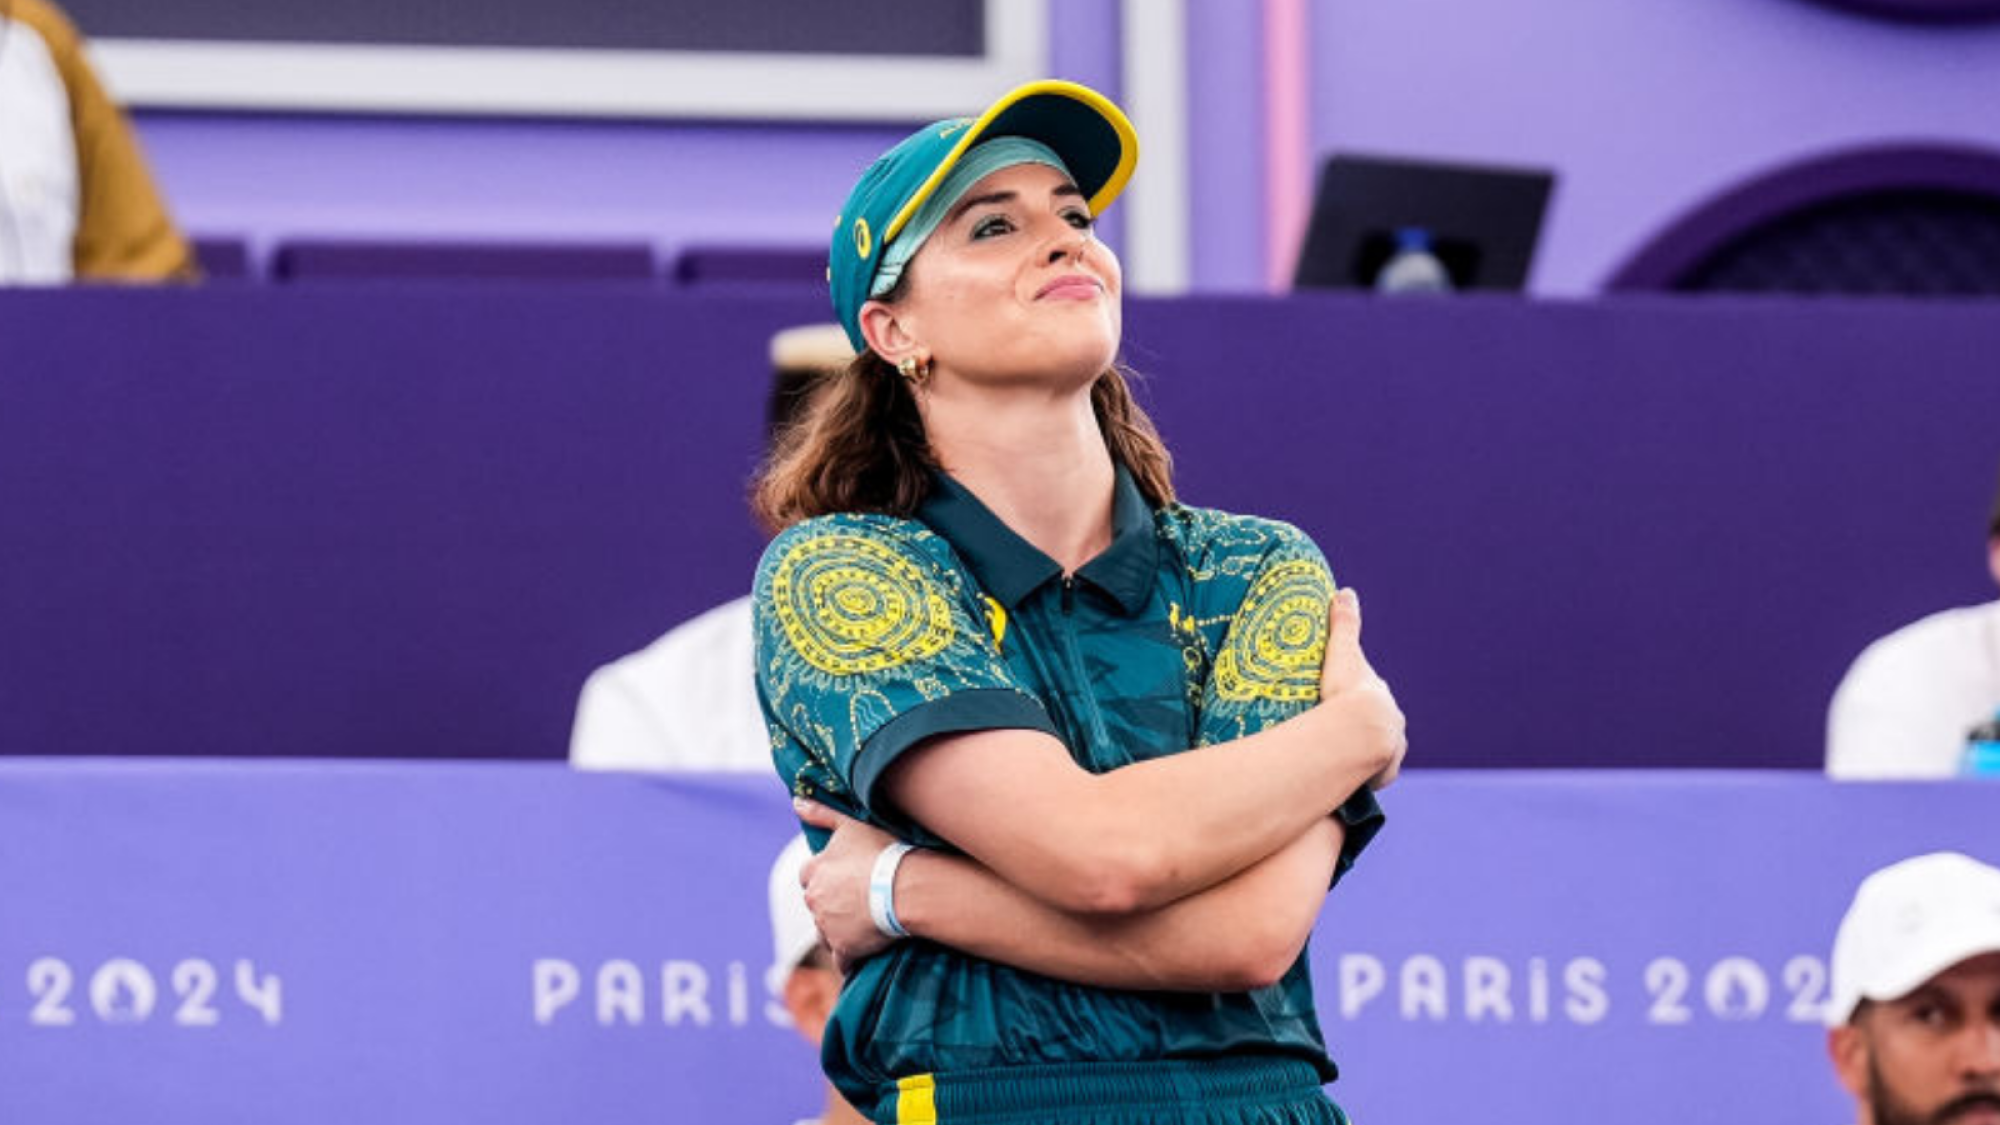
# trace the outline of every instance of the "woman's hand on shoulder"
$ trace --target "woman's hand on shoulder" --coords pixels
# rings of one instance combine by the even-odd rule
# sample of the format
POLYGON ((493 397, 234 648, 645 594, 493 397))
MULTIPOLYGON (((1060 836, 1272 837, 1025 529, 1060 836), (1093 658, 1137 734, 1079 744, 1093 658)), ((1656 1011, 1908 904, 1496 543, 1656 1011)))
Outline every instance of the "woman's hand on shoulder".
POLYGON ((1387 683, 1374 670, 1361 646, 1361 612, 1357 593, 1352 588, 1340 588, 1332 599, 1327 647, 1321 671, 1321 708, 1340 715, 1346 738, 1360 738, 1365 750, 1378 756, 1380 767, 1367 784, 1379 791, 1397 778, 1407 748, 1405 719, 1387 683))
POLYGON ((802 821, 833 833, 827 845, 801 868, 801 883, 809 910, 843 974, 855 964, 886 948, 894 940, 876 928, 868 907, 869 884, 875 859, 883 849, 896 842, 896 838, 871 825, 846 816, 813 801, 800 798, 793 804, 802 821))

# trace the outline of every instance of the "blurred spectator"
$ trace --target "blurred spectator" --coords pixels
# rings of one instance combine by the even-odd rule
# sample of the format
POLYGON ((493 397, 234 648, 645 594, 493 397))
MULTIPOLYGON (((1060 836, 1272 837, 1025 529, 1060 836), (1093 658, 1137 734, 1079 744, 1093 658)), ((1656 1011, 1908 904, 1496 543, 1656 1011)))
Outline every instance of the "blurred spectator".
POLYGON ((1840 1082, 1857 1100, 1857 1125, 1939 1125, 2000 1120, 2000 870, 1955 853, 1935 853, 1904 860, 1873 873, 1862 882, 1836 936, 1832 952, 1828 1050, 1840 1082))
MULTIPOLYGON (((800 872, 812 853, 803 835, 794 838, 780 855, 769 875, 769 898, 774 954, 768 985, 771 993, 781 999, 799 1033, 817 1048, 841 986, 831 951, 821 938, 805 901, 800 872)), ((866 1119, 839 1095, 829 1082, 826 1087, 826 1105, 818 1121, 801 1121, 797 1125, 865 1125, 866 1119)))
MULTIPOLYGON (((1979 605, 1948 610, 1926 617, 1872 643, 1854 662, 1834 694, 1828 719, 1827 772, 1838 779, 1945 778, 1957 773, 1970 730, 1994 718, 2000 706, 2000 599, 1979 605)), ((2000 494, 1996 496, 1987 529, 1988 567, 1996 583, 2000 585, 2000 494)))
POLYGON ((192 278, 197 270, 188 244, 176 229, 159 196, 128 121, 103 88, 85 56, 84 40, 62 12, 46 0, 0 0, 0 283, 61 283, 76 279, 143 281, 192 278))
MULTIPOLYGON (((573 728, 569 760, 578 768, 638 770, 773 770, 770 741, 755 694, 751 599, 746 595, 710 609, 666 633, 644 649, 595 670, 582 688, 573 728)), ((796 420, 817 379, 845 367, 853 354, 839 325, 829 324, 786 329, 772 338, 773 383, 767 409, 767 437, 796 420)))

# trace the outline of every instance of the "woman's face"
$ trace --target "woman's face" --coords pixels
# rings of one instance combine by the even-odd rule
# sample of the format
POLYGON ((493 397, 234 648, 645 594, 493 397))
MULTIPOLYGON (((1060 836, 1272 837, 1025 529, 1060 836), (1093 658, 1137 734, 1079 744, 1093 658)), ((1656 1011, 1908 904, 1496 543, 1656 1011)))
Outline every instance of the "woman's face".
POLYGON ((1122 275, 1117 258, 1091 235, 1092 218, 1080 190, 1057 169, 1037 164, 1020 164, 999 170, 978 181, 956 204, 909 264, 905 292, 892 309, 899 325, 933 362, 939 376, 990 384, 1014 382, 1087 385, 1112 364, 1120 344, 1122 275))

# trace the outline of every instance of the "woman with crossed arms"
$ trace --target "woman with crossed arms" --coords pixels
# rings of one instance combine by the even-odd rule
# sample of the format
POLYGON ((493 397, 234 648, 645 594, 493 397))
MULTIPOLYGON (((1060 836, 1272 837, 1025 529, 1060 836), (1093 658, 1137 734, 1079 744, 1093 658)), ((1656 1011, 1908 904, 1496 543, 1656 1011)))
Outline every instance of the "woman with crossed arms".
POLYGON ((892 148, 860 178, 838 220, 828 268, 835 309, 859 355, 783 438, 756 485, 761 514, 780 528, 757 572, 758 685, 779 769, 820 852, 804 874, 809 904, 849 975, 824 1039, 823 1065, 848 1099, 879 1122, 1340 1123, 1347 1118, 1320 1090, 1335 1074, 1317 1024, 1304 948, 1326 893, 1382 824, 1373 791, 1395 778, 1404 751, 1403 715, 1361 651, 1358 601, 1335 587, 1319 550, 1295 527, 1178 504, 1164 447, 1115 366, 1121 334, 1120 265, 1091 229, 1133 172, 1137 139, 1118 107, 1081 85, 1041 81, 1007 94, 978 118, 934 123, 892 148))

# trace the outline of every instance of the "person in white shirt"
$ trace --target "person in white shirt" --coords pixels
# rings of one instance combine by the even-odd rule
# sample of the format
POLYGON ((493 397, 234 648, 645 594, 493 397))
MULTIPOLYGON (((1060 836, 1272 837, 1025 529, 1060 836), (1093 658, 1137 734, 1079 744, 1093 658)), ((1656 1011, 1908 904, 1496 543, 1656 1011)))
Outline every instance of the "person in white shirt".
POLYGON ((588 769, 654 771, 771 771, 769 738, 754 694, 751 603, 748 594, 710 609, 666 633, 645 648, 595 670, 585 684, 578 702, 570 746, 571 765, 588 769))
POLYGON ((1941 1125, 2000 1121, 2000 870, 1958 853, 1920 855, 1885 867, 1864 879, 1837 931, 1832 950, 1827 1045, 1836 1076, 1857 1103, 1856 1125, 1941 1125))
MULTIPOLYGON (((2000 708, 2000 599, 1979 605, 1947 610, 1924 618, 1872 643, 1855 660, 1832 697, 1828 720, 1826 769, 1829 776, 1845 779, 1901 779, 1948 778, 1957 774, 1970 730, 1994 719, 2000 708)), ((1988 529, 1988 565, 1996 584, 2000 584, 2000 496, 1996 498, 1988 529)))
MULTIPOLYGON (((645 648, 594 670, 580 694, 570 742, 570 764, 583 769, 655 771, 773 771, 770 743, 755 693, 751 599, 747 594, 710 609, 667 632, 645 648)), ((773 387, 766 417, 771 435, 797 418, 817 379, 844 367, 853 354, 839 325, 825 324, 786 329, 772 338, 773 387)))

